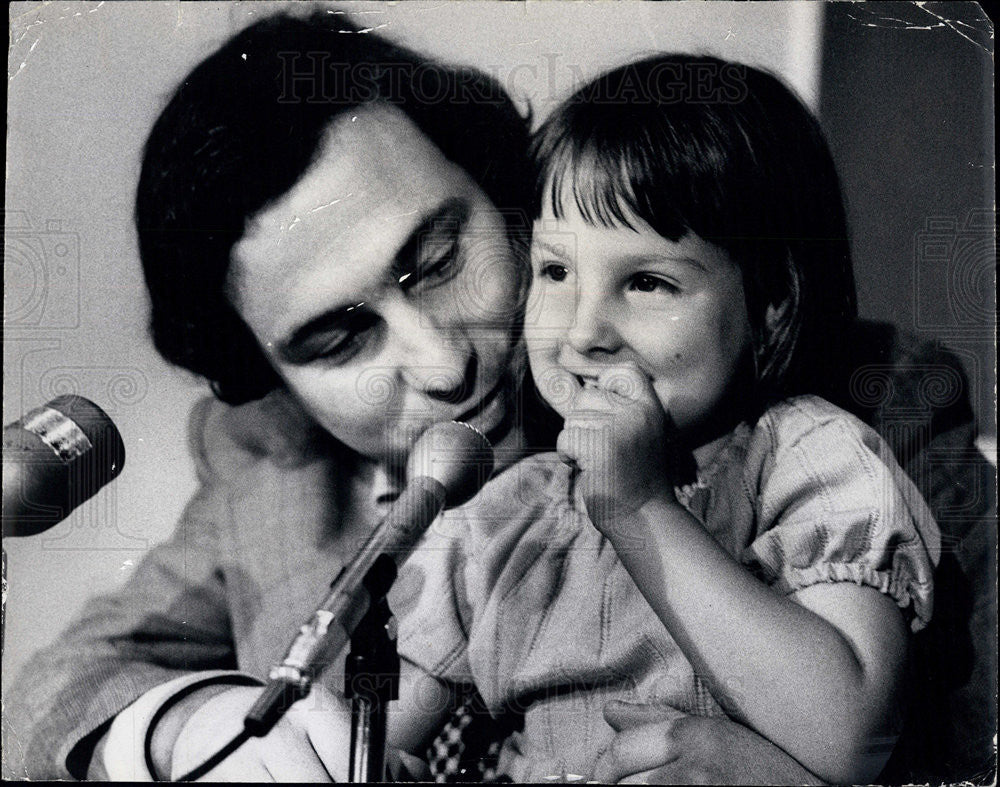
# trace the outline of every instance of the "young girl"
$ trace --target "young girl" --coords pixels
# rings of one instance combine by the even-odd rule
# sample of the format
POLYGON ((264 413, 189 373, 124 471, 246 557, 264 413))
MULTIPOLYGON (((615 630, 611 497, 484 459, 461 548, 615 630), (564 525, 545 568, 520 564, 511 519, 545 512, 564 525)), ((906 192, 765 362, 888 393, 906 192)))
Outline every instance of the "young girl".
POLYGON ((777 79, 753 69, 703 57, 660 56, 607 73, 569 99, 538 131, 533 275, 525 328, 532 374, 543 396, 565 419, 555 456, 522 461, 511 496, 525 502, 523 514, 496 525, 473 523, 466 571, 468 666, 488 707, 523 711, 524 729, 506 747, 500 765, 516 782, 568 774, 605 779, 613 773, 606 764, 626 747, 647 752, 646 768, 657 766, 662 744, 611 730, 622 723, 620 700, 652 704, 665 716, 728 714, 777 744, 826 782, 865 782, 878 776, 900 727, 896 707, 907 649, 907 625, 916 631, 929 621, 938 536, 932 517, 879 438, 857 419, 815 394, 834 389, 833 361, 856 308, 843 209, 830 156, 814 119, 777 79))

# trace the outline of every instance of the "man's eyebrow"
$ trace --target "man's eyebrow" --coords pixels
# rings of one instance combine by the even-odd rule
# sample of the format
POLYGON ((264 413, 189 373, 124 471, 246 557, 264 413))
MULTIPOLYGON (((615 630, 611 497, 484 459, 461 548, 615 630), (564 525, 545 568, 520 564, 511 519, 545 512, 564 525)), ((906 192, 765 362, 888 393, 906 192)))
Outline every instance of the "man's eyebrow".
POLYGON ((466 200, 452 196, 427 212, 414 229, 401 247, 395 258, 392 273, 396 281, 400 281, 412 274, 420 252, 420 244, 429 237, 439 234, 455 236, 460 233, 469 215, 469 206, 466 200))
MULTIPOLYGON (((469 206, 466 200, 453 197, 445 200, 426 212, 406 239, 395 256, 390 271, 396 282, 412 273, 421 241, 443 224, 446 231, 458 234, 469 216, 469 206)), ((309 342, 313 337, 342 327, 353 312, 365 306, 364 301, 327 310, 311 318, 291 331, 288 337, 277 343, 277 354, 288 363, 303 363, 311 358, 312 352, 309 342)))

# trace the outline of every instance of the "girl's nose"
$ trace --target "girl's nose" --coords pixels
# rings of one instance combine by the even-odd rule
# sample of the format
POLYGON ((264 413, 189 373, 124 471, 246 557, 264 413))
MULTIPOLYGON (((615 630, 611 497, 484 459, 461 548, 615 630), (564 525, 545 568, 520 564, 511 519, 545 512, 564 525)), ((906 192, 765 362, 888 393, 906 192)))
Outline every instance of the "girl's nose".
POLYGON ((402 378, 409 387, 437 400, 456 403, 462 401, 474 391, 477 372, 475 356, 472 346, 463 332, 456 326, 450 329, 446 326, 440 325, 427 313, 418 309, 404 307, 405 312, 400 314, 395 329, 399 350, 399 367, 402 378))
POLYGON ((596 352, 612 353, 619 349, 621 342, 620 336, 614 325, 615 315, 609 311, 607 303, 602 298, 588 297, 586 293, 579 293, 574 321, 567 333, 567 342, 571 348, 582 355, 588 355, 596 352))

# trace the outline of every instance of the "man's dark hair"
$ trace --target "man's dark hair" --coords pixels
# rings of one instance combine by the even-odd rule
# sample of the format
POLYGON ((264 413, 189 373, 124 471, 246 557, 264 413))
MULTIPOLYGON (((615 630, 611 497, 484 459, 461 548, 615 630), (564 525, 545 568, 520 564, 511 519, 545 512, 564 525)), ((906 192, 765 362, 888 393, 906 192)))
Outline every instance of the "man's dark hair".
POLYGON ((780 398, 806 392, 825 393, 836 384, 831 363, 842 351, 841 344, 856 315, 856 298, 844 207, 833 161, 817 121, 785 85, 767 72, 710 57, 664 54, 610 71, 576 92, 549 117, 536 135, 532 154, 536 163, 533 214, 538 217, 547 199, 557 219, 565 214, 564 200, 571 196, 584 219, 598 226, 633 228, 637 218, 672 242, 691 232, 724 249, 741 269, 752 335, 758 409, 780 398), (767 320, 768 306, 773 306, 773 319, 767 320))
POLYGON ((505 216, 511 245, 518 254, 527 242, 529 227, 530 178, 527 123, 498 83, 473 69, 444 66, 357 27, 341 14, 317 13, 305 20, 282 14, 257 22, 236 35, 189 73, 157 120, 146 144, 135 205, 139 248, 151 301, 151 329, 156 348, 168 360, 207 378, 219 399, 236 404, 259 398, 281 384, 253 337, 223 293, 232 247, 244 233, 247 220, 287 191, 299 180, 316 156, 326 128, 340 114, 373 103, 388 103, 402 110, 450 160, 462 167, 505 216))

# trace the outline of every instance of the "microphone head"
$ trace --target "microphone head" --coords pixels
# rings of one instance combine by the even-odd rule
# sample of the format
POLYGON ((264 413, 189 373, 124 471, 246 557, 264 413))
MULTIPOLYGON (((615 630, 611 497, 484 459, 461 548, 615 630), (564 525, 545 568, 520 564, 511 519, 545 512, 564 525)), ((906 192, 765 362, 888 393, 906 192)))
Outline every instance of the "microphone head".
POLYGON ((90 498, 101 488, 119 475, 124 465, 125 449, 120 433, 106 413, 94 403, 80 396, 62 395, 27 413, 19 420, 3 427, 3 536, 21 536, 39 533, 63 520, 73 509, 90 498))
POLYGON ((119 475, 124 465, 125 449, 121 435, 115 424, 103 409, 85 397, 74 395, 61 395, 51 400, 44 406, 60 413, 77 426, 91 444, 95 457, 100 457, 101 461, 94 469, 99 474, 102 484, 114 479, 119 475))
POLYGON ((432 478, 441 484, 445 491, 445 508, 451 508, 461 505, 471 499, 482 487, 494 472, 494 452, 489 440, 477 429, 464 422, 451 421, 437 423, 428 428, 415 443, 408 459, 406 470, 407 482, 418 477, 432 478))

